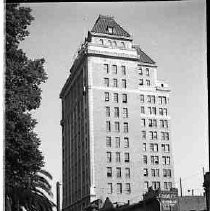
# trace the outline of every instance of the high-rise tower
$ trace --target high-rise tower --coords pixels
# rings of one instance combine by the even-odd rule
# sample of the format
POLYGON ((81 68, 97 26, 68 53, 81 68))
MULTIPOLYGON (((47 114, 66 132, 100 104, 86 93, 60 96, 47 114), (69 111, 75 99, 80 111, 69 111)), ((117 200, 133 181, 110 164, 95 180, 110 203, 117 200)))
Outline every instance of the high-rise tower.
POLYGON ((170 90, 167 84, 157 79, 157 67, 154 61, 142 51, 139 46, 134 46, 132 38, 113 18, 100 15, 79 51, 77 56, 70 70, 70 75, 63 88, 60 95, 62 102, 62 118, 61 122, 62 128, 63 170, 63 210, 81 211, 92 200, 109 198, 113 202, 124 203, 128 201, 135 202, 142 199, 142 195, 151 186, 155 189, 169 190, 174 184, 173 158, 172 160, 169 108, 169 96, 170 90))

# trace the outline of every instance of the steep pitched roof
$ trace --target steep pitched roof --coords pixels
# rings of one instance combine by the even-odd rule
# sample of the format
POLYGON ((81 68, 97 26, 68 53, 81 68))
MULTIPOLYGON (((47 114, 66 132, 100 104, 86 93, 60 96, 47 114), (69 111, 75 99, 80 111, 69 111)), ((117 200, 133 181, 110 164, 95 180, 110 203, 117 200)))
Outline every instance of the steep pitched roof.
POLYGON ((155 62, 145 53, 141 50, 140 46, 136 45, 134 45, 133 48, 135 48, 137 50, 137 54, 139 55, 140 62, 152 64, 155 64, 155 62))
POLYGON ((108 16, 104 16, 100 15, 99 16, 94 25, 91 31, 92 32, 106 34, 111 34, 117 36, 131 37, 129 33, 124 30, 119 24, 117 24, 113 17, 108 16), (108 28, 109 27, 113 28, 113 33, 109 33, 108 28))

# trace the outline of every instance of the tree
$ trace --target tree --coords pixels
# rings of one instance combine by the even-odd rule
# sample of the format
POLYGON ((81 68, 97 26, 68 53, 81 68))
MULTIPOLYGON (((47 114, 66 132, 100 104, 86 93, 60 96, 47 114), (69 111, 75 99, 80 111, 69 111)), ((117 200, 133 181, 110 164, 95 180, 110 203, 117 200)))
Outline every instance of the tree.
MULTIPOLYGON (((44 158, 39 148, 40 144, 40 140, 35 132, 33 131, 36 124, 36 120, 32 118, 30 111, 39 107, 41 100, 41 91, 40 84, 46 82, 47 76, 44 70, 44 59, 38 59, 32 60, 28 58, 21 48, 19 50, 19 43, 25 39, 25 37, 29 35, 27 28, 31 23, 34 18, 31 15, 31 9, 29 8, 22 7, 18 4, 6 4, 6 60, 5 83, 5 161, 5 193, 7 197, 11 197, 9 195, 12 191, 17 193, 17 189, 23 191, 23 188, 27 189, 28 184, 24 178, 33 178, 36 174, 44 165, 44 158)), ((13 196, 12 210, 18 210, 18 204, 14 204, 14 198, 13 196)), ((19 200, 20 195, 16 194, 17 199, 19 200)))
POLYGON ((37 173, 30 177, 25 178, 24 183, 25 181, 26 186, 18 187, 8 190, 9 199, 12 201, 7 203, 7 205, 13 204, 12 203, 18 205, 19 208, 24 207, 25 210, 32 211, 51 211, 53 206, 55 206, 53 202, 50 201, 48 196, 52 196, 51 187, 51 186, 48 181, 48 179, 52 179, 52 177, 48 172, 44 170, 41 170, 37 172, 37 173))

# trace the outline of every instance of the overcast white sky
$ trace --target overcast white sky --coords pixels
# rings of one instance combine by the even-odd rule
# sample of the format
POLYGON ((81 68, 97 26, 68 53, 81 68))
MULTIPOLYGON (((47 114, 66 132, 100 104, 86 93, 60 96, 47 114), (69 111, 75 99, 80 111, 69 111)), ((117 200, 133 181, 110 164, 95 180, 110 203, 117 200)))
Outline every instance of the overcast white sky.
POLYGON ((140 2, 78 3, 43 3, 23 4, 32 8, 32 13, 35 19, 30 27, 30 36, 23 42, 21 46, 30 58, 39 58, 44 57, 46 61, 45 68, 49 78, 42 88, 43 90, 41 107, 33 114, 38 122, 36 130, 42 141, 41 149, 45 157, 46 163, 46 169, 50 171, 54 178, 54 192, 56 180, 61 182, 62 176, 62 170, 61 129, 60 125, 61 113, 61 103, 59 98, 59 94, 69 74, 73 56, 82 41, 94 24, 99 14, 114 16, 116 21, 129 32, 133 36, 135 44, 140 44, 141 48, 158 64, 158 78, 168 82, 172 90, 170 102, 171 108, 173 153, 174 157, 176 182, 178 188, 178 181, 181 176, 183 180, 183 188, 186 195, 188 189, 195 189, 194 194, 199 194, 203 192, 202 185, 203 181, 202 172, 202 167, 208 168, 208 146, 207 141, 208 133, 207 116, 208 112, 207 103, 207 80, 206 57, 206 17, 205 0, 192 0, 194 1, 172 2, 140 2))

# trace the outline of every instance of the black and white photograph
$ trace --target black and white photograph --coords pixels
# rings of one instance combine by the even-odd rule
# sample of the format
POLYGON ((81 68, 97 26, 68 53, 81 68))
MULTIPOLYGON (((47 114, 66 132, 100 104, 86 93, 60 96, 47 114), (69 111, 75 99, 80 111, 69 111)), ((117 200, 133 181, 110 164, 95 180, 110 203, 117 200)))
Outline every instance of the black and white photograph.
POLYGON ((3 2, 3 38, 2 48, 3 52, 1 88, 2 94, 2 183, 2 210, 9 211, 210 211, 210 175, 207 61, 207 17, 205 0, 186 0, 184 1, 127 1, 105 2, 3 2))

